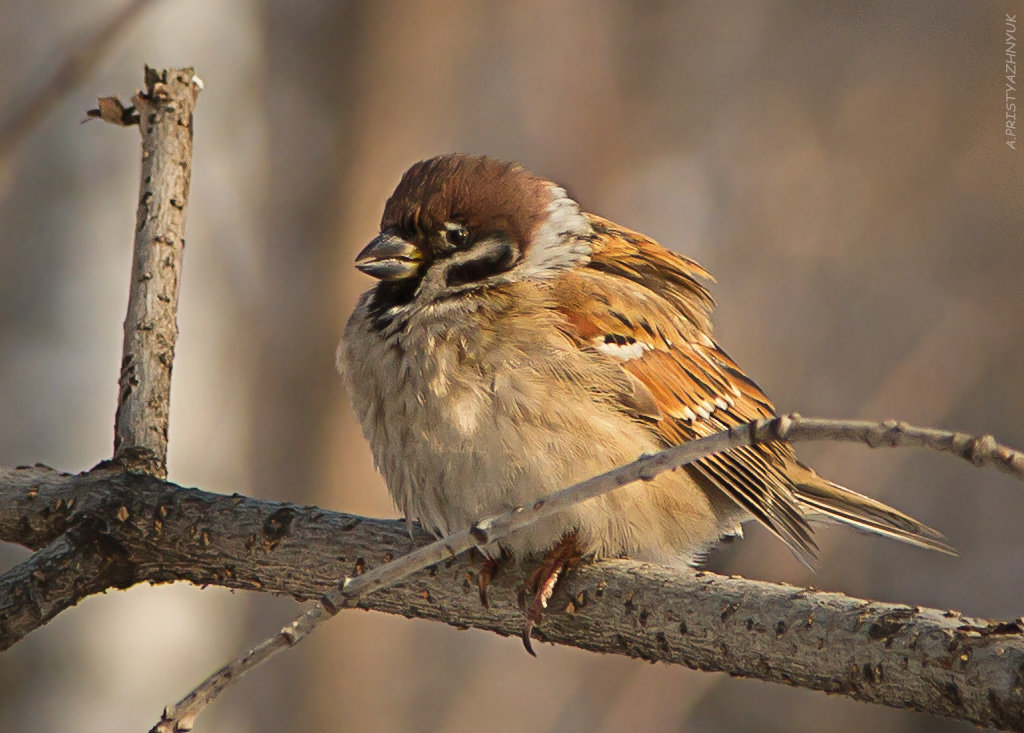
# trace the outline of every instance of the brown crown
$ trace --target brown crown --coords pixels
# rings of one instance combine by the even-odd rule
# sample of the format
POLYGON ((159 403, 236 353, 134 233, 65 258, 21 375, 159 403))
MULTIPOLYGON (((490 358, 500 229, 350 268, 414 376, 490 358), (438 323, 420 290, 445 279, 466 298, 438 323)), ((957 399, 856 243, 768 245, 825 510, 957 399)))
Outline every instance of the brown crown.
POLYGON ((543 220, 552 197, 550 191, 551 183, 528 172, 519 165, 482 156, 447 154, 414 164, 404 175, 386 204, 381 223, 381 231, 393 231, 405 238, 421 240, 427 235, 442 231, 446 222, 463 223, 478 239, 497 232, 509 236, 523 249, 528 245, 536 229, 543 220))

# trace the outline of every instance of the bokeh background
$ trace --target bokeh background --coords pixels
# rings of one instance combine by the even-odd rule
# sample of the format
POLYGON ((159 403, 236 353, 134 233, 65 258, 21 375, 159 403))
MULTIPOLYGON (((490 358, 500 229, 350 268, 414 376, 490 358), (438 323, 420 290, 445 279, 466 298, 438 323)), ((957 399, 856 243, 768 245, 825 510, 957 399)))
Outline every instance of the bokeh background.
MULTIPOLYGON (((378 516, 396 516, 332 367, 335 344, 356 296, 372 282, 350 268, 353 255, 373 234, 385 199, 409 163, 445 151, 479 152, 512 159, 565 185, 584 206, 697 258, 718 276, 718 339, 785 410, 832 417, 885 418, 984 433, 1024 448, 1024 164, 1004 139, 1004 14, 1024 10, 1020 2, 587 2, 162 0, 110 42, 103 61, 20 141, 0 178, 0 464, 42 463, 82 471, 109 455, 135 210, 139 148, 136 132, 80 121, 97 96, 129 96, 141 84, 142 66, 194 65, 207 84, 197 108, 194 169, 171 416, 170 477, 180 483, 378 516)), ((201 731, 774 731, 968 731, 963 725, 789 688, 541 645, 539 659, 528 658, 517 640, 352 610, 233 688, 200 719, 201 731)), ((234 653, 275 629, 298 609, 288 600, 181 585, 137 588, 88 599, 0 657, 0 731, 146 730, 162 709, 234 653)), ((993 618, 1024 614, 1024 499, 1020 483, 932 454, 825 444, 800 451, 821 473, 898 506, 946 532, 963 554, 958 560, 841 530, 823 531, 823 569, 812 577, 758 529, 711 560, 715 569, 993 618)), ((121 5, 113 0, 0 0, 0 110, 16 109, 80 37, 121 5)), ((8 546, 0 551, 5 568, 25 555, 8 546)))

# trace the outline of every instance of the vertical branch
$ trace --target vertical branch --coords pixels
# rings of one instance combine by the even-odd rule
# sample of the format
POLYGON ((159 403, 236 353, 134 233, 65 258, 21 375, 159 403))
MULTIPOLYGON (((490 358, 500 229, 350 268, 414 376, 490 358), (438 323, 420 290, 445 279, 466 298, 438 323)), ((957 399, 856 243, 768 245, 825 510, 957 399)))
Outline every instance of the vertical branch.
POLYGON ((193 110, 201 85, 192 68, 157 71, 146 67, 145 88, 133 98, 142 137, 142 165, 128 309, 124 329, 124 340, 114 438, 114 462, 125 468, 166 477, 166 463, 171 372, 177 333, 176 317, 192 159, 193 110))

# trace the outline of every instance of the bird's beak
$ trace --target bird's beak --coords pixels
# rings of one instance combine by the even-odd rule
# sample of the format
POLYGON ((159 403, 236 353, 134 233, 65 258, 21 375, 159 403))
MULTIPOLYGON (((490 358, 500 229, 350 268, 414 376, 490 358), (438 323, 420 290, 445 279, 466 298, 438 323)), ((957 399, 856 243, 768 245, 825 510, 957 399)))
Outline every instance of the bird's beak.
POLYGON ((401 238, 389 233, 381 233, 368 244, 356 257, 355 267, 366 274, 384 281, 396 281, 416 276, 423 258, 423 252, 417 247, 401 238))

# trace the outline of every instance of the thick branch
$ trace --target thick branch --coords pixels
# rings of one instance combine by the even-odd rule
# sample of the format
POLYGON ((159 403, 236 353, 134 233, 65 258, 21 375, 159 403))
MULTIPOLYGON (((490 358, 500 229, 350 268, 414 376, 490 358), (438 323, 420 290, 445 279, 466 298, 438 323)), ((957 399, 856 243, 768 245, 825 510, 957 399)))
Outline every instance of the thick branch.
MULTIPOLYGON (((957 614, 882 604, 788 587, 620 561, 608 561, 580 569, 557 593, 540 632, 544 640, 848 694, 858 699, 962 718, 980 725, 1012 729, 1024 726, 1024 636, 1020 622, 989 622, 961 618, 957 614)), ((340 576, 359 576, 427 542, 422 533, 410 542, 401 523, 371 520, 244 498, 207 494, 146 477, 99 471, 74 477, 39 468, 0 469, 0 537, 38 547, 64 528, 86 518, 103 527, 135 581, 185 580, 282 593, 308 599, 336 588, 340 576)), ((517 636, 523 621, 515 597, 524 580, 523 568, 501 575, 491 590, 492 609, 481 609, 475 589, 475 563, 464 556, 448 560, 358 600, 358 606, 517 636)), ((1015 473, 1015 454, 984 439, 972 441, 947 434, 934 441, 961 455, 987 459, 1015 473)), ((914 435, 901 426, 875 426, 877 434, 914 435)))
POLYGON ((87 596, 113 588, 128 587, 136 582, 118 544, 111 542, 97 523, 82 521, 0 577, 0 633, 2 648, 6 648, 87 596))
POLYGON ((342 608, 357 604, 366 594, 388 587, 420 570, 471 548, 489 545, 524 527, 575 504, 638 480, 649 480, 664 471, 680 467, 705 456, 739 446, 780 439, 825 439, 862 441, 873 447, 884 445, 924 446, 956 455, 977 465, 991 465, 1024 479, 1024 454, 997 443, 992 436, 972 437, 965 434, 919 428, 894 421, 876 423, 808 420, 794 414, 735 427, 711 436, 669 448, 574 485, 526 506, 475 522, 472 527, 415 550, 394 561, 353 578, 346 578, 342 586, 329 592, 286 627, 212 674, 177 704, 167 707, 150 733, 174 733, 190 729, 199 713, 229 685, 276 653, 299 642, 342 608))
POLYGON ((166 462, 171 370, 178 331, 176 317, 192 156, 192 114, 200 86, 191 67, 158 72, 146 67, 146 90, 134 96, 143 144, 142 167, 128 309, 124 330, 124 341, 114 443, 114 461, 121 466, 166 477, 166 462))

